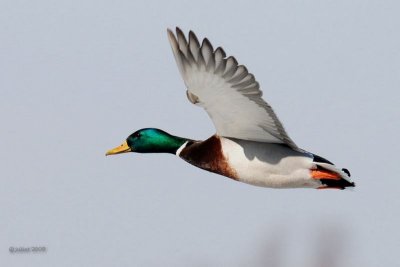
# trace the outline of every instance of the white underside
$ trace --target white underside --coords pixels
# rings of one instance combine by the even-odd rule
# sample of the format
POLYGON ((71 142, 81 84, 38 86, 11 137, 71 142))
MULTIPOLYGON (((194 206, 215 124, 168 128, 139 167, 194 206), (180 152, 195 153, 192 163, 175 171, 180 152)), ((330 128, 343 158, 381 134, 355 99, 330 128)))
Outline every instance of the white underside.
POLYGON ((224 155, 227 159, 230 166, 236 171, 238 180, 242 182, 258 186, 277 188, 296 188, 300 187, 317 188, 321 186, 321 182, 311 178, 310 170, 314 165, 312 156, 306 153, 298 152, 284 145, 240 140, 221 137, 221 142, 224 155))

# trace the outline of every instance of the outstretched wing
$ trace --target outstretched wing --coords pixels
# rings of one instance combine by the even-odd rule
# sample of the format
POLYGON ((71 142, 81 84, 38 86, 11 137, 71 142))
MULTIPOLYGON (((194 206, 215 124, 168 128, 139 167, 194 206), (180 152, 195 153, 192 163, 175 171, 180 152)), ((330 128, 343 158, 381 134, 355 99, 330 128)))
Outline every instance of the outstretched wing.
POLYGON ((207 112, 216 127, 217 133, 222 136, 248 140, 275 143, 284 143, 292 147, 298 148, 286 133, 283 126, 269 104, 261 98, 263 92, 259 90, 259 84, 245 66, 239 65, 235 58, 231 56, 227 57, 223 49, 219 47, 214 50, 207 37, 203 40, 201 46, 193 31, 189 32, 188 41, 179 28, 176 28, 176 36, 168 29, 169 40, 179 69, 187 88, 187 96, 191 102, 204 108, 207 112))

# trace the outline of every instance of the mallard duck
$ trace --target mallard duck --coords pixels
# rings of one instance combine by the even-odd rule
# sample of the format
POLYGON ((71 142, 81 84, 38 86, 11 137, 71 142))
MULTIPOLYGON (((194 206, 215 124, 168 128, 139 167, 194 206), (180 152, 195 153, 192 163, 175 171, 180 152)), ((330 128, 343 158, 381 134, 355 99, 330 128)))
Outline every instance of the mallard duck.
POLYGON ((222 47, 214 49, 207 37, 200 44, 194 32, 190 31, 187 39, 180 29, 176 27, 176 34, 168 29, 168 36, 177 65, 187 88, 186 95, 190 102, 205 109, 215 126, 217 133, 204 141, 198 141, 172 135, 160 129, 150 128, 140 129, 132 134, 119 146, 108 151, 105 155, 112 155, 130 152, 147 153, 167 153, 174 154, 191 164, 202 169, 228 177, 234 180, 257 186, 276 188, 315 188, 320 189, 331 188, 342 189, 356 186, 350 179, 350 172, 346 169, 340 169, 328 160, 299 148, 289 136, 270 105, 262 99, 262 93, 259 84, 251 73, 232 56, 227 57, 222 47))

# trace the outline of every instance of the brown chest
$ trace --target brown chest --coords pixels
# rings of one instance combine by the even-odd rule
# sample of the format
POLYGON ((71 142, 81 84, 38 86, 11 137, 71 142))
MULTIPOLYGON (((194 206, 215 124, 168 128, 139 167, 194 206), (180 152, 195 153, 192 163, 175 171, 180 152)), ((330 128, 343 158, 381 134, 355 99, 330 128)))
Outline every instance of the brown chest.
POLYGON ((205 170, 220 174, 231 178, 237 180, 237 175, 233 168, 230 167, 227 160, 223 154, 220 138, 215 135, 204 141, 190 143, 183 149, 179 155, 180 157, 189 163, 205 170))

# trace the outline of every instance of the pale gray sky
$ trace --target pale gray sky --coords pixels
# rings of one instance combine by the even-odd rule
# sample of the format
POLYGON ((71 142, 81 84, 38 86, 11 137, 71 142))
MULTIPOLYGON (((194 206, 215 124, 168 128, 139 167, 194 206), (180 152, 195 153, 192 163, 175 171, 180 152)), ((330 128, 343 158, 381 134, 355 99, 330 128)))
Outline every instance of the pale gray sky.
POLYGON ((0 138, 1 185, 0 190, 0 266, 309 266, 372 266, 398 266, 400 246, 400 187, 398 155, 400 149, 398 141, 400 105, 400 3, 395 1, 246 1, 224 4, 213 1, 26 1, 4 0, 0 2, 0 119, 2 127, 0 138), (186 32, 192 28, 200 38, 207 36, 215 46, 222 45, 228 55, 233 55, 257 77, 266 99, 275 109, 292 138, 302 148, 321 155, 350 170, 358 186, 354 191, 318 190, 275 190, 250 186, 197 169, 170 155, 132 154, 105 158, 104 151, 117 145, 135 130, 146 127, 158 127, 176 135, 198 139, 206 138, 214 133, 213 125, 203 110, 189 103, 167 40, 166 29, 178 25, 186 32), (45 246, 49 251, 44 254, 13 254, 8 251, 11 246, 45 246))

